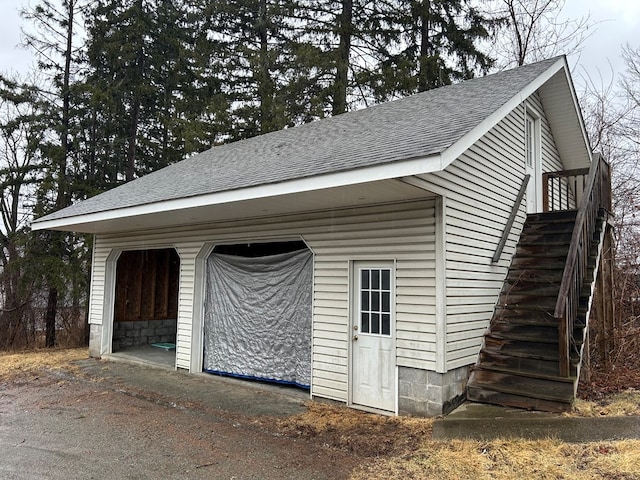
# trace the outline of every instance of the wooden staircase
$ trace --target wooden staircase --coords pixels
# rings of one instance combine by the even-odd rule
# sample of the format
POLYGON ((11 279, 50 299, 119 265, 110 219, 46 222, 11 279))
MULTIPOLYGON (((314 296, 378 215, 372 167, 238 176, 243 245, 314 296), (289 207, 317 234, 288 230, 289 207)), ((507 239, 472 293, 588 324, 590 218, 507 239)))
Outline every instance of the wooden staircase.
POLYGON ((606 225, 606 211, 600 204, 589 228, 588 241, 575 232, 584 230, 580 210, 564 210, 528 215, 480 352, 478 362, 472 369, 467 388, 467 398, 472 401, 554 412, 567 410, 575 398, 591 303, 606 225), (572 258, 577 254, 571 250, 578 250, 583 260, 580 276, 570 278, 576 286, 569 295, 566 294, 569 275, 574 268, 572 258), (568 296, 572 301, 570 320, 564 313, 568 296))

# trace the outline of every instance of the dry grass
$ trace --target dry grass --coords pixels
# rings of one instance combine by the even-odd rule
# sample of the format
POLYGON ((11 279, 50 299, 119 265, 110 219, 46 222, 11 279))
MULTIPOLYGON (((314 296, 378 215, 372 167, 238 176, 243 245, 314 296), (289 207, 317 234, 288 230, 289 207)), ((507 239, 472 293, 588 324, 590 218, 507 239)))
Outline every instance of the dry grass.
POLYGON ((411 451, 418 447, 425 438, 431 438, 432 419, 405 417, 391 417, 367 413, 342 406, 330 405, 317 402, 309 402, 305 413, 280 421, 279 427, 285 435, 313 438, 325 444, 357 453, 363 456, 371 457, 383 455, 396 455, 411 451))
POLYGON ((640 415, 640 390, 632 388, 622 392, 614 393, 598 401, 593 401, 577 400, 574 405, 573 411, 568 415, 587 417, 606 416, 619 416, 640 415))
POLYGON ((87 348, 74 348, 70 349, 49 349, 15 353, 0 353, 0 380, 5 381, 28 375, 36 375, 41 371, 45 369, 54 370, 64 369, 76 371, 77 367, 71 363, 75 360, 84 359, 88 357, 88 352, 87 348))
POLYGON ((583 480, 598 479, 640 479, 640 440, 602 443, 568 444, 555 440, 528 441, 520 440, 486 442, 464 441, 437 442, 425 441, 418 450, 400 457, 381 459, 364 465, 351 475, 351 480, 399 479, 478 480, 545 479, 583 480))
MULTIPOLYGON (((280 422, 280 428, 285 434, 313 438, 324 444, 351 451, 369 458, 350 476, 351 480, 387 480, 396 479, 419 480, 483 480, 540 479, 589 480, 593 479, 622 480, 640 480, 640 440, 576 444, 569 444, 556 440, 499 440, 490 442, 468 441, 431 441, 432 420, 403 417, 388 417, 361 412, 340 406, 309 403, 307 412, 280 422)), ((606 415, 630 414, 633 403, 637 406, 639 391, 630 391, 612 397, 608 405, 583 404, 588 409, 581 414, 606 415)))

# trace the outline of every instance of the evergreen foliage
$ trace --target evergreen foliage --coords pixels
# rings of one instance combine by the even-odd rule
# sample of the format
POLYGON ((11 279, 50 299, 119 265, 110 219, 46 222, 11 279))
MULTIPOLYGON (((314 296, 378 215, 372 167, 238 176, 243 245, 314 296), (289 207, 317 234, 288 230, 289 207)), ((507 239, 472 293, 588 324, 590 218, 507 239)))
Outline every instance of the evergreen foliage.
MULTIPOLYGON (((19 185, 18 205, 31 216, 40 216, 106 190, 218 144, 255 136, 468 78, 491 67, 491 59, 478 49, 478 41, 487 37, 489 21, 464 0, 222 0, 39 0, 22 15, 30 25, 25 43, 36 52, 39 63, 39 88, 5 82, 0 98, 18 105, 30 104, 35 116, 27 120, 14 112, 2 129, 13 123, 28 127, 32 137, 21 139, 21 153, 30 159, 24 170, 0 167, 0 181, 19 185)), ((23 225, 1 236, 3 251, 2 275, 29 287, 14 302, 27 302, 33 312, 32 331, 47 327, 47 346, 56 344, 55 332, 70 316, 82 317, 87 308, 91 242, 90 236, 52 232, 32 233, 23 225)), ((8 292, 18 291, 16 284, 6 285, 1 295, 6 305, 8 292)))

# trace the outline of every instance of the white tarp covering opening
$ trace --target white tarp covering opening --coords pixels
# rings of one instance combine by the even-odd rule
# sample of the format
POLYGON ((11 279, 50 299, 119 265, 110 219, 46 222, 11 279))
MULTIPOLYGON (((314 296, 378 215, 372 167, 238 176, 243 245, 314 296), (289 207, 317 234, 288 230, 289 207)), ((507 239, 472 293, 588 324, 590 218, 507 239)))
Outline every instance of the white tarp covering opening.
POLYGON ((211 372, 296 384, 309 387, 311 378, 312 254, 308 249, 289 253, 253 258, 212 253, 207 262, 207 285, 204 328, 204 369, 211 372))

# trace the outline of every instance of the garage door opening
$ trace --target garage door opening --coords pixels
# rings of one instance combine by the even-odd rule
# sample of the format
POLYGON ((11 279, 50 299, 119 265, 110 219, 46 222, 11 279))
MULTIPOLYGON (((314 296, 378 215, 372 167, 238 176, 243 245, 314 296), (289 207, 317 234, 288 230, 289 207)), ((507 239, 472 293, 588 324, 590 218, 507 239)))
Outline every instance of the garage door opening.
POLYGON ((117 261, 114 318, 112 342, 112 353, 125 352, 129 355, 142 357, 150 363, 160 363, 175 366, 175 347, 177 331, 178 291, 180 261, 177 253, 173 248, 152 250, 123 251, 117 261))
POLYGON ((309 389, 311 374, 311 313, 313 260, 312 253, 302 241, 223 245, 216 246, 207 260, 207 271, 204 329, 204 370, 211 373, 295 385, 309 389))

